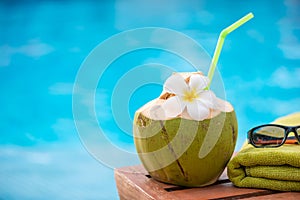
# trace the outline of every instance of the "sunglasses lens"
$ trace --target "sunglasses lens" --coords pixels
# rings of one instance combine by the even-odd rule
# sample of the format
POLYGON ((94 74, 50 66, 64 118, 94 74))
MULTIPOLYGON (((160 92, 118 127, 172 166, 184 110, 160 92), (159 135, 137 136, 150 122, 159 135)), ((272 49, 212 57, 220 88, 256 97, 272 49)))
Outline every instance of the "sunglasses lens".
MULTIPOLYGON (((285 130, 282 128, 274 126, 264 126, 253 130, 253 131, 251 135, 252 140, 255 145, 258 146, 266 146, 275 147, 280 146, 283 142, 285 135, 285 130)), ((298 130, 298 134, 300 131, 300 130, 298 130)))

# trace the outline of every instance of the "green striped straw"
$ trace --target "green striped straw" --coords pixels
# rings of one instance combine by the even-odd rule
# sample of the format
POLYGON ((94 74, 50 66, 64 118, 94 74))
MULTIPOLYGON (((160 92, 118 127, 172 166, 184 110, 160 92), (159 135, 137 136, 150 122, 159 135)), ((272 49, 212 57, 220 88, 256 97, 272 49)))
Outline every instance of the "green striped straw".
POLYGON ((207 89, 209 89, 215 70, 223 45, 225 39, 227 35, 245 23, 254 17, 254 16, 251 12, 245 16, 228 27, 222 30, 219 36, 212 60, 208 74, 208 77, 210 81, 208 86, 207 89))

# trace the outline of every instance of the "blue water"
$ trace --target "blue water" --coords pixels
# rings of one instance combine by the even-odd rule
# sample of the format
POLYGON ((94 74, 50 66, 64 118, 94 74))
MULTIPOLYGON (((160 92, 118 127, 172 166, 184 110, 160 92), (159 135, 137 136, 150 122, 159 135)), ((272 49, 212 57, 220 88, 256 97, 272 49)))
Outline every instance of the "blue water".
MULTIPOLYGON (((300 110, 300 3, 296 0, 274 1, 261 0, 231 1, 221 2, 216 0, 204 1, 157 1, 122 0, 110 1, 58 1, 54 0, 28 1, 7 0, 0 2, 0 141, 0 199, 118 199, 117 192, 113 176, 113 167, 131 164, 139 164, 138 160, 130 159, 112 151, 101 141, 96 147, 99 152, 105 152, 110 160, 100 162, 91 155, 76 130, 72 108, 73 85, 83 61, 96 46, 113 35, 130 29, 146 27, 157 27, 168 28, 185 34, 201 44, 209 55, 213 54, 219 32, 224 28, 249 12, 253 12, 256 17, 242 27, 230 34, 226 39, 218 65, 224 85, 227 100, 231 102, 236 111, 239 123, 238 150, 246 138, 246 131, 253 126, 270 122, 276 118, 300 110)), ((142 49, 121 56, 108 67, 97 86, 96 101, 96 114, 105 133, 111 144, 123 151, 135 152, 129 123, 136 109, 160 94, 162 86, 157 83, 148 84, 137 88, 127 97, 116 94, 119 103, 123 103, 129 120, 120 122, 125 124, 125 128, 120 127, 113 116, 112 101, 113 89, 123 75, 138 66, 153 62, 167 65, 174 70, 191 70, 187 62, 168 52, 160 50, 142 49)), ((154 72, 131 80, 133 83, 146 77, 162 83, 168 75, 154 72)), ((124 44, 111 45, 111 52, 124 44)), ((92 102, 86 101, 84 105, 88 106, 92 102)))

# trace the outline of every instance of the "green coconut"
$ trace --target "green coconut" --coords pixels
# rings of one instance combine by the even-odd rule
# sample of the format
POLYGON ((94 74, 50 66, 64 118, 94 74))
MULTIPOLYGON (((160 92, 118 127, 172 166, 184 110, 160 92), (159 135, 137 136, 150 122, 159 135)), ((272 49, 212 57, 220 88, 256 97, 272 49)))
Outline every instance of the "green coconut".
POLYGON ((179 116, 175 118, 162 120, 151 117, 148 111, 158 105, 161 105, 168 96, 167 94, 163 94, 160 98, 154 100, 146 104, 135 113, 133 125, 134 138, 135 146, 141 161, 145 168, 153 178, 159 181, 172 184, 191 187, 199 187, 212 184, 217 181, 224 170, 234 151, 237 137, 237 121, 234 109, 228 102, 222 101, 226 107, 226 112, 211 110, 211 116, 202 121, 198 121, 179 116))

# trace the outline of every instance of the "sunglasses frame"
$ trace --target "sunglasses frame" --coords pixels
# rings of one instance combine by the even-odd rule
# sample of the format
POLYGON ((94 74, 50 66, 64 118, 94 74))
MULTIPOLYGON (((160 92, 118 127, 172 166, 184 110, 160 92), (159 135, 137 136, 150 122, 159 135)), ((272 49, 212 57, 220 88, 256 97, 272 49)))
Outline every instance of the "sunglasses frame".
POLYGON ((298 141, 299 145, 300 143, 300 135, 298 135, 297 129, 300 128, 300 125, 296 126, 287 126, 276 124, 265 124, 263 125, 257 126, 249 130, 247 134, 248 134, 248 143, 252 145, 257 148, 274 148, 282 146, 286 141, 288 137, 289 133, 293 132, 298 141), (264 127, 269 127, 267 126, 271 127, 269 126, 277 127, 281 128, 285 130, 285 134, 284 138, 281 143, 275 146, 271 146, 265 145, 257 146, 253 140, 253 132, 258 129, 264 127))

